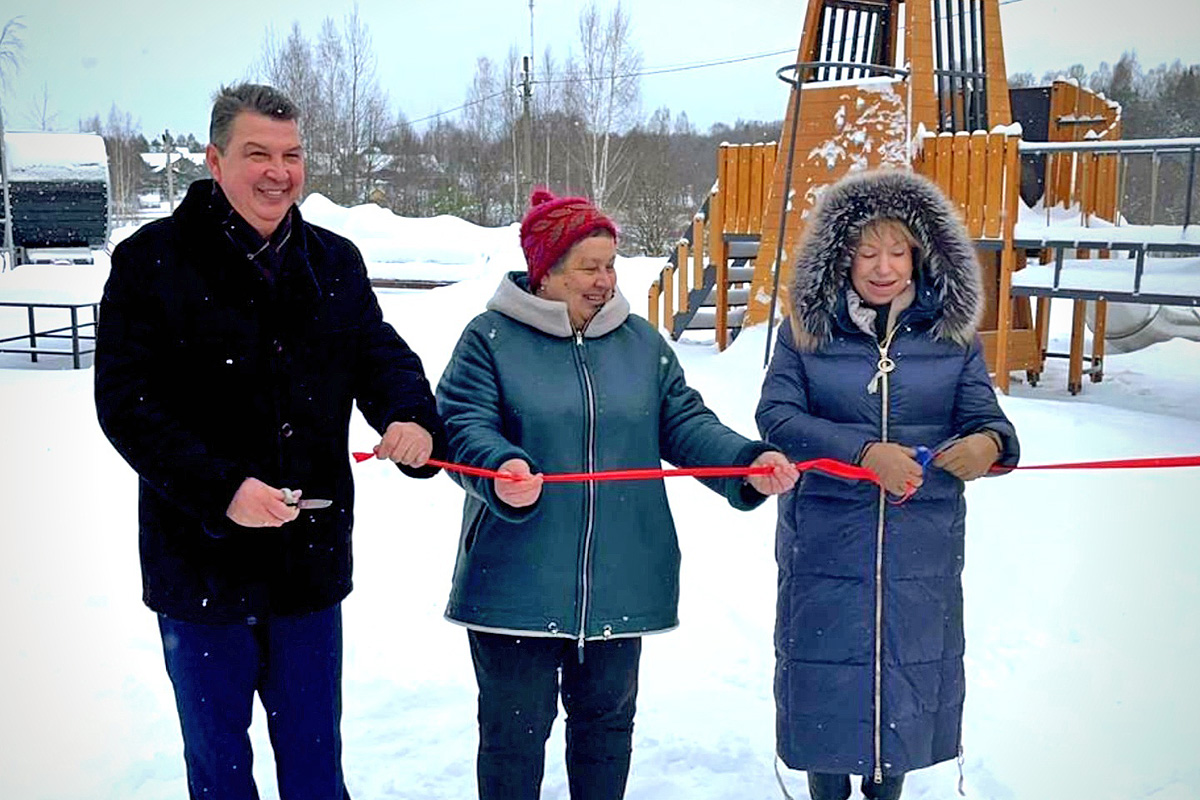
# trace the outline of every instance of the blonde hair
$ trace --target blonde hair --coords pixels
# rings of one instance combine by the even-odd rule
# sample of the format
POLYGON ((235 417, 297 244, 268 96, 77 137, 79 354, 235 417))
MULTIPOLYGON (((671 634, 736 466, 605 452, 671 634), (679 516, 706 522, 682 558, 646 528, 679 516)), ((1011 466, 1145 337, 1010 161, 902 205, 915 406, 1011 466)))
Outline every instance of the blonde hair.
POLYGON ((902 240, 911 248, 920 249, 920 244, 908 226, 898 219, 890 218, 876 218, 866 223, 861 230, 856 248, 866 241, 881 242, 890 235, 891 238, 902 240))

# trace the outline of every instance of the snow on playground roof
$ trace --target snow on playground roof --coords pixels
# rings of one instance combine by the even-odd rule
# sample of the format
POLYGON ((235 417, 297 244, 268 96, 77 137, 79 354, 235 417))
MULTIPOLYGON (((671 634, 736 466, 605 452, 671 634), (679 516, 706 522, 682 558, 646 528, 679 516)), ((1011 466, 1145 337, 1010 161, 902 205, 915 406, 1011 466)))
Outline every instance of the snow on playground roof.
POLYGON ((19 182, 77 180, 106 182, 108 178, 106 149, 103 140, 99 135, 82 133, 6 132, 5 137, 10 181, 19 182))

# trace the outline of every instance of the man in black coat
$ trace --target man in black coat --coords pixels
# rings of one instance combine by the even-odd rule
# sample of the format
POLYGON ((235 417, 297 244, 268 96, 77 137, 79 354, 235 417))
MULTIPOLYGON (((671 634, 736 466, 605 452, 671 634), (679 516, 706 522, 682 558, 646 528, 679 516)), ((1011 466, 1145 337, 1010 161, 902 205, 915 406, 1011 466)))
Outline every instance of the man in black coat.
POLYGON ((99 317, 95 363, 96 406, 104 433, 139 475, 139 534, 144 602, 158 614, 165 656, 180 715, 191 796, 240 800, 257 799, 248 734, 255 691, 265 705, 282 800, 340 800, 347 797, 340 760, 341 601, 351 590, 352 483, 347 435, 352 403, 383 436, 375 452, 415 478, 436 473, 425 462, 444 450, 444 434, 420 360, 383 319, 359 253, 349 241, 304 222, 295 204, 304 182, 304 160, 294 103, 271 87, 246 84, 220 90, 213 106, 206 160, 214 179, 195 182, 172 217, 146 225, 115 249, 99 317))

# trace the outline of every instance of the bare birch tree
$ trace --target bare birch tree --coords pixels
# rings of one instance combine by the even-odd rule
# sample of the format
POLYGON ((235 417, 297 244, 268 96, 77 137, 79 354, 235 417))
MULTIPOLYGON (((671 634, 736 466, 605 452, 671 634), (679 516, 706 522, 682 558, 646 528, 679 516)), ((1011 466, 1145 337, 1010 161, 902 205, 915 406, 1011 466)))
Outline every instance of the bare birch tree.
POLYGON ((637 123, 640 86, 638 75, 642 62, 642 54, 632 43, 630 19, 619 1, 607 19, 603 19, 596 2, 592 0, 580 13, 579 29, 580 58, 572 61, 568 69, 567 107, 584 121, 582 157, 587 171, 589 193, 596 204, 603 207, 614 191, 619 189, 628 176, 614 135, 637 123))
POLYGON ((267 82, 282 91, 298 104, 301 112, 301 138, 305 151, 315 151, 313 136, 316 127, 310 117, 318 107, 319 81, 315 68, 312 47, 304 36, 298 23, 293 21, 288 38, 281 43, 275 41, 272 35, 268 33, 258 71, 267 82))

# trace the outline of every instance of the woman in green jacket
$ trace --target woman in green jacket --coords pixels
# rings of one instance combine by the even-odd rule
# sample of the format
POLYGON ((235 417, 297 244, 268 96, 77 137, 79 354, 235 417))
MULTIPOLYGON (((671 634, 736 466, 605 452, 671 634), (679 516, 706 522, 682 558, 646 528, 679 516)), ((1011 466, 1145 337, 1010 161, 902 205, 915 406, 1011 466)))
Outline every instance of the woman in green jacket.
POLYGON ((662 460, 681 466, 749 465, 774 467, 769 475, 705 480, 737 509, 750 509, 793 486, 797 471, 781 453, 726 428, 688 385, 672 350, 652 326, 629 312, 629 304, 615 288, 616 227, 584 198, 560 198, 538 189, 520 229, 528 272, 507 274, 483 313, 466 326, 436 394, 454 462, 509 473, 510 480, 454 476, 466 491, 462 530, 447 618, 467 627, 479 690, 480 740, 477 769, 480 800, 537 800, 542 779, 545 747, 560 696, 567 713, 567 768, 572 800, 614 800, 623 796, 629 766, 641 636, 677 626, 680 553, 662 480, 563 483, 544 488, 541 474, 659 467, 662 460))

